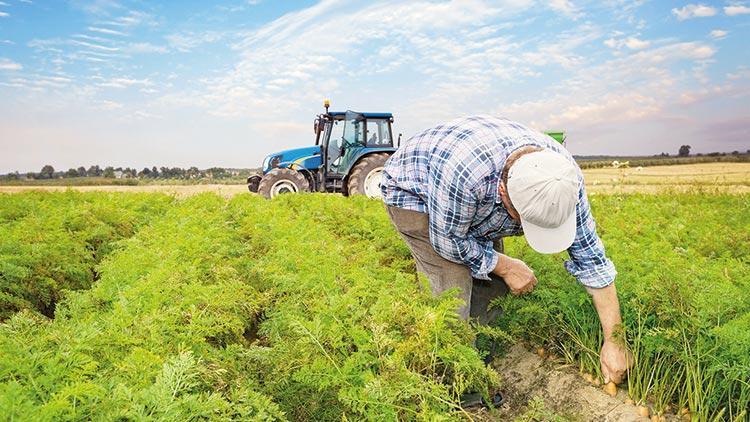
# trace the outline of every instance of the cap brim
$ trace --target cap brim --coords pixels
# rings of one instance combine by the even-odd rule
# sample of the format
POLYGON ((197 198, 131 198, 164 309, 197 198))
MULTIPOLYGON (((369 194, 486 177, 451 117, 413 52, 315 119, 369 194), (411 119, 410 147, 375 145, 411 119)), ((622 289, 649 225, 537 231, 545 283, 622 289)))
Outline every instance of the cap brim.
POLYGON ((546 254, 559 253, 569 248, 572 244, 575 238, 576 232, 576 213, 574 208, 573 214, 565 220, 563 224, 556 228, 544 228, 522 220, 522 225, 525 237, 529 246, 538 252, 546 254))

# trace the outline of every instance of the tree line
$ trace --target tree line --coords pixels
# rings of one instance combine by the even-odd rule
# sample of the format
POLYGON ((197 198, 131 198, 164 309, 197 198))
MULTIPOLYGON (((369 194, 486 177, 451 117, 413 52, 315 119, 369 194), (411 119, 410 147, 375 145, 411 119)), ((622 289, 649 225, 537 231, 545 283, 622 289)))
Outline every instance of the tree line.
POLYGON ((88 177, 111 178, 164 179, 225 179, 242 175, 249 172, 249 170, 228 169, 219 167, 214 167, 206 169, 199 169, 194 166, 186 169, 178 167, 145 167, 141 170, 128 167, 117 167, 109 166, 102 168, 98 165, 93 165, 87 168, 82 166, 75 168, 71 168, 66 171, 58 171, 51 165, 44 165, 39 172, 29 172, 23 173, 15 172, 9 173, 0 177, 6 180, 19 180, 23 179, 36 180, 67 178, 83 178, 88 177))

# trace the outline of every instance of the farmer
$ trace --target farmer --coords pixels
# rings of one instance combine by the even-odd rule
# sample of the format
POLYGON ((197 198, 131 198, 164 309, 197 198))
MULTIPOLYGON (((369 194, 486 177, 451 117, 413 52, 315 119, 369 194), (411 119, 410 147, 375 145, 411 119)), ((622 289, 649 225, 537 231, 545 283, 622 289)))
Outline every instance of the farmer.
POLYGON ((604 341, 601 350, 601 368, 606 382, 621 382, 630 360, 613 333, 622 320, 614 280, 617 272, 596 232, 595 223, 587 200, 581 171, 567 150, 547 135, 505 118, 476 116, 459 119, 425 130, 406 141, 385 164, 381 189, 390 219, 409 247, 420 271, 426 275, 434 294, 453 288, 460 288, 459 297, 466 303, 457 310, 462 318, 476 317, 485 324, 493 318, 487 311, 488 302, 509 290, 516 295, 531 292, 537 283, 534 272, 522 261, 503 254, 501 238, 524 234, 529 245, 538 252, 548 254, 567 250, 570 257, 564 266, 591 295, 603 329, 604 341))

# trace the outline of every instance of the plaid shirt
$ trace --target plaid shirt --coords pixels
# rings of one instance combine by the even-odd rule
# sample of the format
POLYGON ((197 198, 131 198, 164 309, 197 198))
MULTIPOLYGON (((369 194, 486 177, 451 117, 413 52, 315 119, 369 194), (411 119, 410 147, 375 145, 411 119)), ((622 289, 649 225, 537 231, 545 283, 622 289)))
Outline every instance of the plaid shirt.
MULTIPOLYGON (((484 116, 473 116, 460 119, 422 131, 406 141, 385 164, 381 187, 385 204, 429 214, 429 234, 432 245, 438 254, 451 261, 467 265, 475 278, 488 279, 488 275, 496 266, 498 254, 493 248, 493 239, 522 234, 522 226, 510 217, 498 193, 502 170, 509 155, 519 147, 528 146, 544 147, 562 154, 574 163, 573 158, 567 150, 547 135, 507 119, 484 116)), ((614 281, 616 271, 613 264, 606 256, 603 244, 598 236, 583 183, 583 176, 579 169, 580 187, 577 208, 577 234, 568 251, 571 260, 565 261, 565 268, 583 285, 595 288, 606 287, 614 281)))

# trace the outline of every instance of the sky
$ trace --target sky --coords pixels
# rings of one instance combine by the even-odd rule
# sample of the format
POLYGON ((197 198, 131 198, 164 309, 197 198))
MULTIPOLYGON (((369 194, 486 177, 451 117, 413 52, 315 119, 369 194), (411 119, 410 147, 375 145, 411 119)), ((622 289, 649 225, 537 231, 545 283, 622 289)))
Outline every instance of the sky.
POLYGON ((103 166, 257 167, 270 152, 314 144, 313 121, 325 98, 331 99, 332 110, 389 111, 395 115, 394 130, 407 138, 422 129, 466 115, 487 114, 507 117, 541 130, 566 130, 569 148, 574 154, 645 155, 676 152, 681 144, 691 145, 693 152, 750 150, 750 1, 705 2, 626 0, 553 0, 355 1, 345 0, 301 1, 243 0, 205 1, 49 0, 1 0, 0 5, 0 173, 34 171, 49 163, 59 170, 97 164, 103 166))

